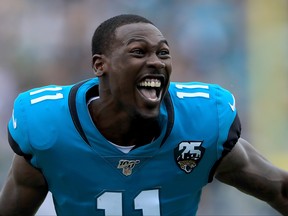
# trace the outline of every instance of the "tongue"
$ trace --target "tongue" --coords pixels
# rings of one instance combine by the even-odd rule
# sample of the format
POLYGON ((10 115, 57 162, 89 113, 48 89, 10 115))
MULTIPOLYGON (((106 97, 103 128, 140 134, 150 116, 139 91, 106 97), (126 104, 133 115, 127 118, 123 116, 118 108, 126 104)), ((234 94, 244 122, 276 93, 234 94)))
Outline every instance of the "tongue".
POLYGON ((141 91, 141 92, 146 98, 151 99, 157 99, 157 97, 156 90, 151 88, 151 89, 142 88, 140 91, 141 91))

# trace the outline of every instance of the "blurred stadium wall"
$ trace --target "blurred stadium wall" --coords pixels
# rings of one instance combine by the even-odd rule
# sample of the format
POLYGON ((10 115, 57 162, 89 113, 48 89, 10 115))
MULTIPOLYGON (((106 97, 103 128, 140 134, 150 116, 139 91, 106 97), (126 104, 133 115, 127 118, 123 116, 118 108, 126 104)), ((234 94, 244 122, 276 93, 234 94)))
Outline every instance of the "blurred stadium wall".
POLYGON ((250 121, 251 142, 275 164, 283 168, 288 169, 288 143, 287 139, 288 131, 288 0, 249 0, 247 3, 247 23, 248 59, 250 106, 249 117, 250 121))

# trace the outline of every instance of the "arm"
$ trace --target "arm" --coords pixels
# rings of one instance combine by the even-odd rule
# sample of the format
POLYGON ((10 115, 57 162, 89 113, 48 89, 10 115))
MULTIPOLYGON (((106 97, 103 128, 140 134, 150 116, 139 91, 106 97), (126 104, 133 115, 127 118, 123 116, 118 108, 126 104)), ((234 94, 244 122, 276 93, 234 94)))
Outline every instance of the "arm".
POLYGON ((9 172, 8 177, 4 186, 0 194, 0 215, 34 215, 44 200, 48 192, 48 188, 45 180, 43 176, 40 171, 31 166, 22 156, 15 155, 12 165, 9 172))
POLYGON ((218 167, 216 173, 216 178, 222 182, 235 187, 243 192, 265 201, 278 211, 284 215, 288 215, 288 172, 285 171, 278 168, 273 165, 262 156, 246 141, 240 138, 235 146, 232 150, 222 161, 218 167))

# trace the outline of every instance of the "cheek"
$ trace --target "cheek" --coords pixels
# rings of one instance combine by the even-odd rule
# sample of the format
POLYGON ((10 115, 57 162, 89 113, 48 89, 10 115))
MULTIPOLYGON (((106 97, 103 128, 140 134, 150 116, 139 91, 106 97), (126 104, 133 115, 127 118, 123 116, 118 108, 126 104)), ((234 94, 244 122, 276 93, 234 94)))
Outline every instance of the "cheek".
POLYGON ((169 74, 170 75, 172 71, 172 61, 169 61, 166 65, 167 71, 169 74))
POLYGON ((133 79, 132 81, 132 76, 128 75, 120 74, 113 74, 113 78, 110 79, 110 85, 112 94, 115 95, 116 99, 125 98, 130 98, 131 100, 132 95, 134 95, 135 88, 134 83, 133 79))

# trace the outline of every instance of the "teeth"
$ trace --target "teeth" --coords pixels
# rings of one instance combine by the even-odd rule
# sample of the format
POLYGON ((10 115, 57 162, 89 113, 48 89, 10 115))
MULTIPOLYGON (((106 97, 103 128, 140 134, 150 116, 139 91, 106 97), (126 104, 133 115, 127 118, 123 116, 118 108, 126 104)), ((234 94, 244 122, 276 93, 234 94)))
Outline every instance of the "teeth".
POLYGON ((161 87, 161 81, 157 79, 145 79, 145 80, 139 83, 138 86, 145 87, 161 87))

